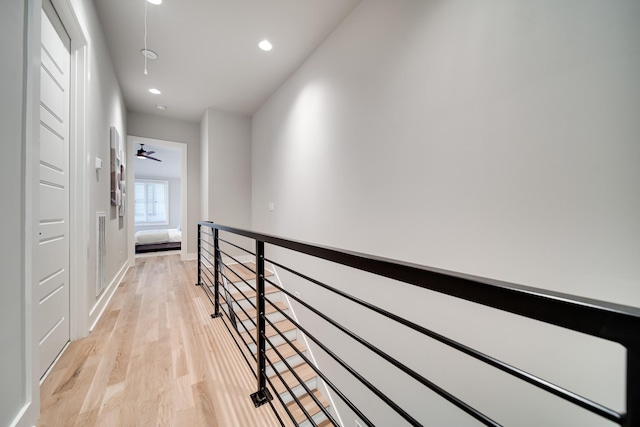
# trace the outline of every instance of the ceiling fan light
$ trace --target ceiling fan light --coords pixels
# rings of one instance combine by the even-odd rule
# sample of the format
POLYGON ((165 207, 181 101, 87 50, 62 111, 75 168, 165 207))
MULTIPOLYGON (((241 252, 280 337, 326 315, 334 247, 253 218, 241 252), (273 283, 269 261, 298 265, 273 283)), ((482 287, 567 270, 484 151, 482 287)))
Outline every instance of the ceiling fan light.
POLYGON ((148 2, 155 5, 160 5, 162 2, 162 0, 147 0, 147 2, 148 2))

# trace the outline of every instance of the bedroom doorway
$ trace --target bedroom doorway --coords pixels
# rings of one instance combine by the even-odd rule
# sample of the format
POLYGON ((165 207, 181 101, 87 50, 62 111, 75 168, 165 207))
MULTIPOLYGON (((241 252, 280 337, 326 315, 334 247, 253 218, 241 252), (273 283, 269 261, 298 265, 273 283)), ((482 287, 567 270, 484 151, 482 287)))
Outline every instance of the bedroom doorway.
POLYGON ((186 257, 188 246, 188 235, 182 230, 187 230, 187 172, 186 167, 187 145, 183 143, 132 136, 128 136, 130 160, 133 165, 128 176, 128 184, 131 196, 129 206, 129 255, 130 265, 135 264, 135 257, 179 252, 182 258, 186 257))

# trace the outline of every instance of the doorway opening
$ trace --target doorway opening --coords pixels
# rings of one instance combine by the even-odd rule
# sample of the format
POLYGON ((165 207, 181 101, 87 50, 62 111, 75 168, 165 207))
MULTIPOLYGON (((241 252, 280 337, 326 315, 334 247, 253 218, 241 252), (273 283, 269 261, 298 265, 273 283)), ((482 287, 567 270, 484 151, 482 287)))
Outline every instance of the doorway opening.
POLYGON ((180 253, 182 258, 186 257, 188 245, 187 202, 187 144, 178 142, 132 136, 128 136, 128 144, 130 156, 129 164, 133 164, 132 173, 128 177, 132 194, 129 213, 129 228, 130 232, 129 259, 130 265, 135 265, 135 257, 153 255, 161 253, 180 253))

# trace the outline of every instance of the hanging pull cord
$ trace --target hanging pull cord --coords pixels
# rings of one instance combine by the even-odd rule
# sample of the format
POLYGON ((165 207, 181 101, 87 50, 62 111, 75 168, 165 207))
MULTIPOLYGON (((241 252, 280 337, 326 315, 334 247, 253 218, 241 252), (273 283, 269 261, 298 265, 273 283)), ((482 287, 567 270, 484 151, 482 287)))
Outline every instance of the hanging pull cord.
POLYGON ((146 0, 144 0, 145 5, 144 24, 144 55, 144 74, 148 76, 147 63, 147 53, 146 55, 147 49, 147 13, 148 5, 146 0))

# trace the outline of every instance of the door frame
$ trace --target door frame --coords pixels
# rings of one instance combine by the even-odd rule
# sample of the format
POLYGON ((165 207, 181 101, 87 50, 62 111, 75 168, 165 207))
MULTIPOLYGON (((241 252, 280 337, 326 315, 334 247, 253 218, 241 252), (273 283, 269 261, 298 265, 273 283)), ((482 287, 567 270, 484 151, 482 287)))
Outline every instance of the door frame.
MULTIPOLYGON (((24 273, 23 318, 24 344, 23 351, 25 367, 23 379, 25 404, 14 424, 20 426, 31 426, 36 424, 40 411, 40 388, 38 338, 35 330, 38 303, 37 292, 38 280, 35 267, 37 262, 39 195, 39 167, 40 145, 39 139, 40 113, 40 64, 41 22, 43 10, 42 0, 26 0, 26 7, 25 91, 24 152, 25 173, 24 180, 24 208, 27 215, 24 225, 24 273)), ((69 234, 70 339, 74 340, 88 335, 88 320, 86 290, 82 284, 87 281, 88 218, 89 202, 86 183, 90 168, 85 136, 86 124, 86 93, 88 85, 89 65, 88 37, 79 22, 77 13, 70 0, 50 0, 71 39, 70 65, 69 166, 70 179, 69 234)))
MULTIPOLYGON (((127 169, 127 182, 131 183, 135 183, 135 143, 140 142, 146 145, 154 145, 180 149, 181 159, 181 226, 182 230, 189 230, 188 213, 188 179, 187 158, 188 144, 182 142, 165 140, 127 135, 127 164, 130 165, 127 169)), ((128 255, 129 267, 135 267, 135 204, 132 199, 128 204, 127 210, 128 222, 128 255)), ((188 259, 188 233, 183 232, 180 255, 183 261, 188 259)), ((135 187, 131 184, 131 188, 135 187)))

